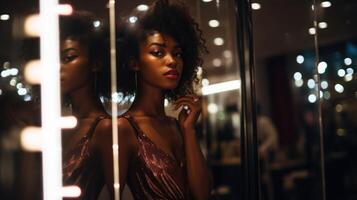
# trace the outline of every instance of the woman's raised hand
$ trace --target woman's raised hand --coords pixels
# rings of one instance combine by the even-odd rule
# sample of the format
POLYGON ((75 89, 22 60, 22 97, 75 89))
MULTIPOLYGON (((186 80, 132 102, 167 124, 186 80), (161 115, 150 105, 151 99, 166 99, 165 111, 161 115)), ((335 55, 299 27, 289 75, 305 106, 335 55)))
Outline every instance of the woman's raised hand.
POLYGON ((194 129, 195 124, 197 120, 200 115, 202 108, 202 104, 201 99, 199 96, 193 95, 188 95, 181 97, 174 102, 174 110, 176 110, 182 106, 183 106, 183 108, 179 114, 178 120, 180 125, 183 130, 190 130, 194 129))

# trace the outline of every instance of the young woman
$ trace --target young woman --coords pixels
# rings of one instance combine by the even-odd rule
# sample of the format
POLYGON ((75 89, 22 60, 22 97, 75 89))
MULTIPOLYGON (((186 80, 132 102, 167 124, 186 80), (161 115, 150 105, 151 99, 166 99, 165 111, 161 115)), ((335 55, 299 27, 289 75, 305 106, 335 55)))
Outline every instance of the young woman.
MULTIPOLYGON (((210 174, 196 138, 194 126, 201 111, 201 98, 193 93, 193 83, 197 82, 197 67, 202 64, 200 53, 205 50, 204 41, 200 30, 189 14, 187 8, 183 4, 165 0, 156 0, 147 12, 135 13, 137 19, 134 24, 127 21, 123 27, 119 28, 118 48, 119 52, 118 85, 124 95, 135 95, 135 100, 127 112, 118 118, 119 144, 120 186, 122 192, 125 184, 129 186, 135 199, 209 199, 211 184, 210 174), (164 98, 174 103, 174 109, 186 107, 179 112, 178 120, 166 115, 164 109, 164 98)), ((98 125, 93 140, 93 146, 100 154, 108 188, 113 197, 113 170, 111 130, 110 120, 102 120, 98 125)))
POLYGON ((64 186, 76 185, 81 188, 82 194, 78 199, 96 199, 104 184, 104 178, 98 163, 99 159, 90 146, 92 137, 99 122, 106 118, 110 118, 100 102, 98 88, 104 92, 107 84, 104 74, 102 72, 107 63, 108 52, 103 31, 93 26, 94 17, 90 13, 82 12, 77 12, 70 16, 62 16, 60 19, 60 29, 61 43, 60 47, 61 55, 61 66, 60 71, 61 91, 67 108, 70 108, 71 114, 77 118, 78 122, 77 126, 71 130, 67 130, 63 132, 63 170, 64 186))

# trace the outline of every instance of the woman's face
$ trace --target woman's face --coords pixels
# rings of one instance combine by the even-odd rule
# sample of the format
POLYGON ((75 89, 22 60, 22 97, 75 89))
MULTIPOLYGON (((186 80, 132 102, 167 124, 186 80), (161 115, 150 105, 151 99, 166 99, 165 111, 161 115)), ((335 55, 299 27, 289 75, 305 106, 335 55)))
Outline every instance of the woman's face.
POLYGON ((87 48, 83 45, 81 45, 77 40, 67 39, 61 42, 61 65, 60 72, 61 90, 62 94, 66 94, 70 93, 83 86, 87 84, 90 84, 90 80, 91 68, 88 57, 88 52, 87 48))
POLYGON ((146 41, 141 44, 140 49, 140 56, 138 64, 140 79, 141 77, 141 84, 145 84, 162 89, 175 89, 178 85, 178 83, 182 74, 183 68, 182 51, 172 36, 156 33, 148 36, 146 41))

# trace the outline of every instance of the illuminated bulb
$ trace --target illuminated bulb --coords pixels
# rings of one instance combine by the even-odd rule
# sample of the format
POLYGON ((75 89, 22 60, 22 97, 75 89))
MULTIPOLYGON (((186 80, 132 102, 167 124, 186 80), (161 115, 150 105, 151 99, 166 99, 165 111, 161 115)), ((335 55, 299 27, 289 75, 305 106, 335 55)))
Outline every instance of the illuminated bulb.
POLYGON ((0 16, 0 20, 5 21, 9 20, 10 19, 10 15, 8 14, 1 14, 0 16))
POLYGON ((299 64, 302 64, 304 61, 304 57, 302 55, 298 55, 296 58, 296 62, 299 64))
POLYGON ((208 86, 209 84, 209 80, 207 79, 202 79, 202 85, 204 86, 208 86))
POLYGON ((211 2, 213 0, 201 0, 204 2, 211 2))
POLYGON ((71 5, 69 4, 60 4, 59 6, 58 4, 57 11, 59 15, 66 15, 67 15, 67 16, 72 14, 73 13, 73 9, 71 5))
POLYGON ((208 23, 210 27, 218 27, 220 24, 218 20, 210 20, 208 23))
POLYGON ((132 96, 129 101, 132 103, 133 101, 134 103, 135 97, 135 96, 132 96))
POLYGON ((165 97, 164 101, 164 105, 166 108, 169 104, 169 102, 165 97))
POLYGON ((41 128, 37 127, 26 127, 21 131, 20 138, 22 148, 27 151, 41 151, 42 147, 42 139, 41 128))
POLYGON ((226 50, 223 52, 223 56, 226 58, 231 58, 232 56, 232 52, 230 50, 226 50))
POLYGON ((321 29, 326 29, 328 25, 327 24, 326 22, 320 22, 319 24, 318 22, 318 27, 321 29))
POLYGON ((345 65, 351 65, 352 63, 352 59, 350 58, 345 58, 344 61, 345 65))
POLYGON ((318 73, 321 74, 325 73, 327 66, 328 66, 326 62, 323 61, 319 63, 318 66, 318 73))
POLYGON ((331 2, 329 1, 323 1, 322 3, 321 1, 321 5, 323 8, 327 8, 331 6, 331 2))
POLYGON ((328 82, 326 81, 322 81, 321 84, 321 88, 323 89, 327 89, 328 87, 328 82))
POLYGON ((40 83, 42 78, 41 77, 42 71, 41 69, 40 60, 32 60, 25 64, 25 68, 24 73, 25 79, 28 83, 33 84, 38 84, 40 83))
POLYGON ((32 97, 29 95, 25 95, 24 97, 24 101, 29 102, 27 101, 31 101, 32 97))
POLYGON ((3 63, 3 68, 5 69, 10 68, 10 62, 7 61, 3 63))
POLYGON ((60 127, 64 129, 68 129, 75 128, 77 125, 77 118, 73 116, 68 116, 64 117, 61 117, 60 120, 60 127))
POLYGON ((293 76, 295 80, 299 80, 302 79, 302 74, 299 72, 295 72, 293 76))
POLYGON ((133 24, 139 19, 135 16, 131 16, 130 18, 129 16, 129 22, 133 24))
POLYGON ((216 104, 214 103, 210 103, 208 106, 208 112, 212 114, 214 114, 218 112, 218 108, 216 104))
POLYGON ((40 19, 38 14, 34 14, 27 17, 26 17, 24 25, 24 30, 26 35, 30 37, 38 37, 40 34, 40 19))
POLYGON ((253 10, 257 10, 261 9, 261 5, 258 3, 252 3, 251 6, 253 10))
POLYGON ((1 96, 3 92, 0 88, 0 94, 1 96))
POLYGON ((336 84, 334 88, 335 88, 335 91, 339 93, 343 93, 344 89, 344 87, 340 84, 336 84))
POLYGON ((96 20, 93 22, 93 26, 96 28, 100 27, 101 23, 99 20, 96 20))
POLYGON ((351 81, 353 79, 353 75, 351 74, 346 74, 346 76, 344 78, 346 82, 351 81))
POLYGON ((1 73, 1 77, 5 78, 6 77, 10 75, 8 71, 9 70, 3 70, 1 73))
POLYGON ((315 86, 315 81, 313 79, 309 79, 307 83, 308 87, 311 89, 313 89, 315 86))
POLYGON ((335 108, 336 110, 336 112, 342 112, 343 110, 343 106, 341 104, 337 104, 335 108))
POLYGON ((20 88, 20 90, 19 88, 17 92, 18 94, 18 95, 22 96, 27 94, 27 90, 24 88, 20 88))
POLYGON ((330 94, 327 90, 325 93, 324 91, 324 97, 327 101, 330 97, 330 94))
POLYGON ((114 103, 118 103, 122 102, 124 97, 123 93, 119 92, 116 92, 112 94, 112 100, 114 103))
POLYGON ((308 100, 311 104, 312 103, 316 102, 317 98, 315 94, 311 94, 308 96, 308 100))
POLYGON ((303 84, 303 80, 301 79, 297 80, 295 80, 295 85, 298 87, 302 87, 303 84))
POLYGON ((137 10, 141 11, 145 11, 148 10, 149 7, 147 5, 143 4, 137 6, 137 10))
POLYGON ((16 76, 18 74, 19 70, 17 68, 13 68, 11 69, 7 69, 9 70, 9 74, 13 76, 16 76))
POLYGON ((312 27, 313 28, 309 28, 309 30, 308 30, 310 35, 312 35, 316 34, 316 29, 312 27))
POLYGON ((344 69, 339 69, 337 72, 338 76, 341 77, 345 76, 346 73, 344 69))
POLYGON ((64 186, 61 191, 62 197, 72 198, 79 197, 81 194, 81 189, 77 186, 64 186))
POLYGON ((6 69, 1 72, 1 77, 14 76, 16 76, 18 73, 19 72, 17 68, 9 68, 11 69, 6 69))
POLYGON ((353 74, 354 72, 355 71, 351 68, 347 68, 346 70, 347 74, 353 74))
POLYGON ((223 38, 218 37, 214 39, 214 44, 218 46, 222 46, 224 43, 224 42, 223 38))
POLYGON ((215 58, 212 62, 213 66, 218 67, 220 67, 222 64, 222 60, 218 58, 215 58))
POLYGON ((14 76, 10 81, 9 85, 10 84, 12 86, 16 86, 17 82, 17 80, 14 76))

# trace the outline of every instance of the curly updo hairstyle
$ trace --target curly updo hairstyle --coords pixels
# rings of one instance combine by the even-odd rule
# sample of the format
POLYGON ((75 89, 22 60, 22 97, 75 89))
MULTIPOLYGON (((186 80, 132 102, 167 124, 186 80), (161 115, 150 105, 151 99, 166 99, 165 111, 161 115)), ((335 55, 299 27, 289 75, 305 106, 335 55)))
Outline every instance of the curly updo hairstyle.
POLYGON ((188 7, 183 3, 179 1, 167 0, 156 0, 147 11, 136 11, 128 16, 136 16, 136 18, 123 18, 118 30, 118 41, 117 45, 118 53, 118 89, 126 96, 134 95, 136 91, 135 72, 131 69, 129 64, 133 59, 138 61, 140 52, 140 44, 146 41, 147 37, 158 32, 162 34, 172 36, 182 49, 183 69, 182 75, 177 87, 169 91, 165 91, 165 97, 170 101, 176 100, 180 96, 194 93, 193 88, 193 84, 197 84, 199 80, 197 76, 198 67, 203 65, 203 61, 200 57, 202 53, 207 53, 207 49, 205 45, 205 41, 202 36, 202 32, 198 25, 190 15, 188 7))

